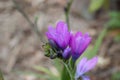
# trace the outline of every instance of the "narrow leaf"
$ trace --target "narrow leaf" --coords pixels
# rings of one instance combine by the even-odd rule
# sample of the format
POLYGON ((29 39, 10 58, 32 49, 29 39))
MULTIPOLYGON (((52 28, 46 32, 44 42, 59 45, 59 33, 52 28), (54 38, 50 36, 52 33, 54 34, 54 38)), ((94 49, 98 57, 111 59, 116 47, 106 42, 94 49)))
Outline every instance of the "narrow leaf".
POLYGON ((89 11, 93 13, 100 8, 101 8, 101 7, 104 3, 105 0, 91 0, 91 3, 89 7, 89 11))
POLYGON ((70 78, 69 73, 68 73, 66 68, 64 67, 61 74, 61 80, 70 80, 70 78))
POLYGON ((45 73, 45 74, 52 75, 53 77, 53 75, 48 69, 41 66, 34 66, 34 69, 45 73))
POLYGON ((0 80, 4 80, 1 70, 0 73, 0 80))

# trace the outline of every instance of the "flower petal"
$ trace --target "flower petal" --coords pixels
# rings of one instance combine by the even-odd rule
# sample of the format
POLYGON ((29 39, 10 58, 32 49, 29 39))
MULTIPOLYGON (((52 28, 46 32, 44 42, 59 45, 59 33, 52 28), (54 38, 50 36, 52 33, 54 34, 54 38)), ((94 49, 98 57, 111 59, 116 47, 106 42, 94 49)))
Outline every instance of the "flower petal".
POLYGON ((98 59, 97 57, 93 57, 93 58, 87 61, 84 65, 81 71, 82 72, 86 73, 87 72, 94 68, 97 63, 98 59))
POLYGON ((54 41, 58 46, 60 48, 64 51, 64 49, 66 49, 69 44, 70 38, 70 32, 68 30, 67 24, 65 22, 61 21, 60 20, 57 24, 57 25, 55 29, 51 26, 48 27, 48 32, 46 32, 46 35, 48 39, 50 39, 54 40, 54 41))
POLYGON ((68 32, 68 28, 66 23, 62 21, 59 21, 57 24, 56 28, 57 32, 62 33, 68 32))
POLYGON ((75 37, 80 37, 81 36, 82 37, 83 36, 82 32, 77 32, 75 35, 75 37))
MULTIPOLYGON (((94 68, 97 63, 98 59, 99 58, 95 57, 89 60, 87 60, 87 58, 80 59, 82 60, 78 63, 76 71, 75 78, 79 78, 82 77, 85 73, 94 68)), ((87 80, 87 78, 85 78, 86 80, 87 80)), ((84 80, 84 79, 83 78, 83 80, 84 80)), ((88 79, 88 80, 89 80, 90 79, 88 79)))
POLYGON ((84 65, 87 61, 87 58, 82 58, 80 62, 78 63, 77 67, 77 71, 80 72, 84 65))
POLYGON ((73 60, 77 60, 85 50, 88 46, 91 40, 91 38, 88 33, 84 34, 84 36, 81 32, 77 32, 76 34, 71 36, 70 42, 70 46, 72 50, 72 56, 73 60))
POLYGON ((48 32, 46 32, 46 37, 47 35, 48 39, 52 39, 55 40, 57 35, 55 29, 51 26, 48 27, 48 32))
POLYGON ((84 72, 82 72, 82 68, 83 68, 85 63, 87 62, 87 58, 83 57, 85 58, 82 58, 80 62, 78 63, 76 71, 76 76, 78 76, 78 77, 84 74, 84 72))
POLYGON ((62 55, 64 58, 65 59, 69 59, 71 54, 71 48, 69 47, 67 47, 62 54, 62 55))
POLYGON ((90 80, 89 76, 82 76, 82 80, 90 80))

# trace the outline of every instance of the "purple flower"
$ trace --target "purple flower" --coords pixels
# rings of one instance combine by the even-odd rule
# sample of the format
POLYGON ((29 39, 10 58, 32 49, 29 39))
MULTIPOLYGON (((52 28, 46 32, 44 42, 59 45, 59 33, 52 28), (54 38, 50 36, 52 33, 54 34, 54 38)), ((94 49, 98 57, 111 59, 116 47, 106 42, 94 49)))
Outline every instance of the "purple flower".
POLYGON ((71 55, 71 48, 69 47, 67 47, 64 51, 62 55, 64 59, 69 59, 71 55))
POLYGON ((85 80, 90 80, 89 76, 82 76, 82 79, 85 80))
POLYGON ((51 46, 51 47, 56 49, 60 54, 58 54, 59 58, 61 56, 65 59, 69 59, 69 58, 71 54, 71 47, 70 49, 69 44, 71 33, 69 31, 66 23, 62 21, 59 21, 56 26, 56 28, 54 28, 51 26, 48 27, 48 32, 46 32, 47 37, 49 41, 49 43, 51 46))
POLYGON ((70 45, 72 52, 72 57, 75 62, 85 50, 88 46, 91 40, 91 37, 87 34, 89 33, 84 34, 84 36, 81 32, 77 32, 76 34, 71 36, 70 45))
POLYGON ((54 28, 51 26, 48 27, 48 32, 46 32, 47 38, 52 40, 56 43, 59 48, 63 50, 66 49, 69 44, 70 38, 70 32, 68 30, 67 24, 65 22, 61 21, 59 21, 56 26, 56 28, 54 28))
POLYGON ((75 78, 76 80, 81 77, 82 77, 83 80, 90 80, 90 78, 89 77, 84 75, 84 74, 94 68, 97 63, 98 59, 99 58, 95 57, 89 60, 87 58, 83 58, 78 64, 76 70, 75 78))

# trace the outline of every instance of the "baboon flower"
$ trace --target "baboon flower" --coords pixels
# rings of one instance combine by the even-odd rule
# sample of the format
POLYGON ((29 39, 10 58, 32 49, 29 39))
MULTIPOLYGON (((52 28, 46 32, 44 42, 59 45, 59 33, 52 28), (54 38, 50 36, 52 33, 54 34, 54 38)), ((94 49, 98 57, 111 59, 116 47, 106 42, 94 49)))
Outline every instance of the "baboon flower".
POLYGON ((94 68, 97 63, 98 59, 99 58, 95 57, 89 60, 87 58, 83 58, 78 64, 76 70, 75 78, 76 80, 81 77, 83 80, 90 80, 90 78, 89 77, 84 75, 84 74, 94 68))
POLYGON ((84 34, 84 36, 81 32, 77 32, 76 34, 71 36, 70 42, 70 46, 72 51, 72 57, 75 62, 85 50, 88 46, 91 40, 91 37, 87 34, 89 33, 84 34))
POLYGON ((61 21, 60 20, 57 24, 55 29, 51 26, 48 27, 48 32, 46 32, 47 37, 48 39, 52 39, 54 42, 55 40, 55 42, 58 46, 59 48, 63 49, 67 48, 68 44, 69 44, 70 36, 70 32, 68 30, 67 24, 65 22, 61 21))
POLYGON ((48 39, 51 46, 55 48, 59 51, 62 51, 61 56, 62 54, 63 58, 68 59, 70 56, 70 52, 71 48, 70 50, 69 45, 70 37, 71 35, 69 31, 66 23, 62 21, 59 21, 56 26, 56 28, 54 28, 51 26, 48 27, 48 32, 46 32, 46 35, 48 39))

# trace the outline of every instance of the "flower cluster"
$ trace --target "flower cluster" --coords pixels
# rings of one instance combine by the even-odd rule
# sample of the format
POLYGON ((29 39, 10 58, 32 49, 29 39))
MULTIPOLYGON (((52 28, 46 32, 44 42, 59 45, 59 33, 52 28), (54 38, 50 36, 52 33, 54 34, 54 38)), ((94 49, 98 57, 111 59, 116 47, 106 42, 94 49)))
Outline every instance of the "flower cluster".
MULTIPOLYGON (((62 21, 59 21, 56 26, 56 28, 54 28, 51 26, 48 27, 48 31, 46 33, 47 39, 48 37, 49 45, 50 45, 52 50, 49 49, 49 57, 53 58, 51 59, 56 58, 60 58, 64 60, 70 60, 68 59, 72 58, 73 62, 77 62, 75 61, 81 56, 88 46, 90 44, 91 38, 88 33, 84 34, 83 34, 80 32, 75 33, 77 34, 73 34, 69 31, 66 23, 62 21)), ((87 72, 93 68, 94 68, 95 64, 96 66, 97 61, 97 57, 92 58, 91 60, 87 60, 87 58, 83 58, 78 64, 76 68, 75 78, 76 80, 80 78, 82 78, 84 80, 91 80, 88 78, 90 77, 83 75, 87 72)))
POLYGON ((56 29, 55 29, 51 26, 48 27, 48 32, 46 32, 46 34, 48 38, 49 42, 52 46, 53 48, 57 48, 58 50, 57 55, 64 58, 64 59, 68 59, 70 56, 70 52, 71 50, 68 45, 69 45, 70 39, 71 34, 70 33, 68 30, 67 24, 64 22, 60 21, 60 23, 59 21, 56 27, 56 29))

